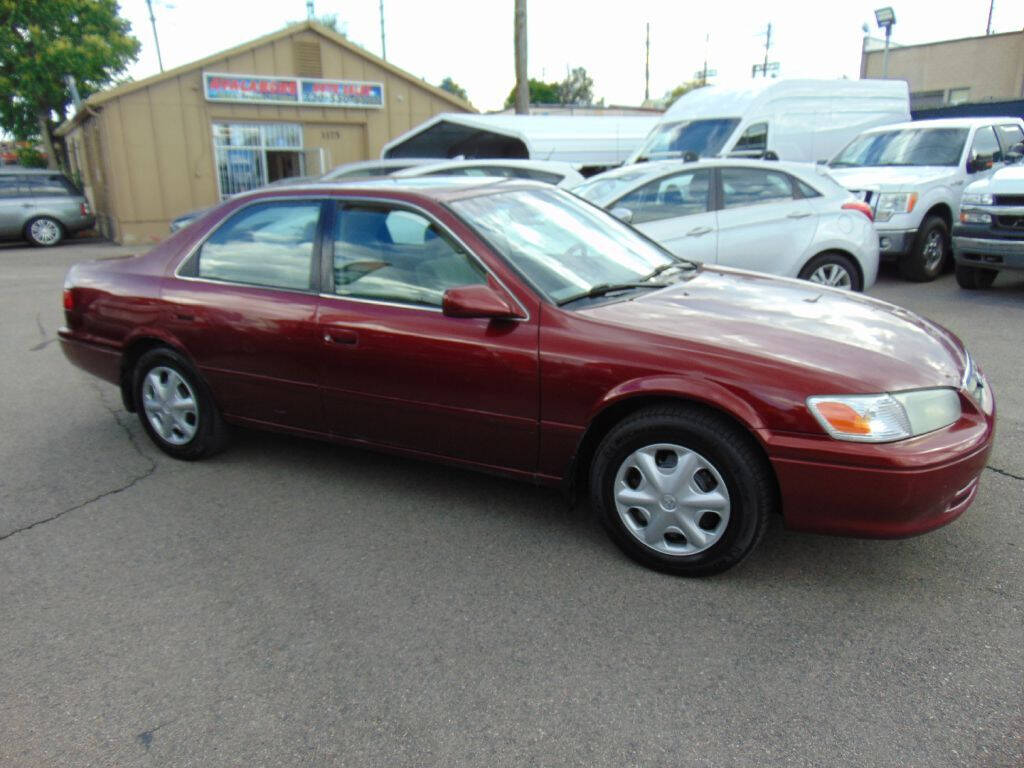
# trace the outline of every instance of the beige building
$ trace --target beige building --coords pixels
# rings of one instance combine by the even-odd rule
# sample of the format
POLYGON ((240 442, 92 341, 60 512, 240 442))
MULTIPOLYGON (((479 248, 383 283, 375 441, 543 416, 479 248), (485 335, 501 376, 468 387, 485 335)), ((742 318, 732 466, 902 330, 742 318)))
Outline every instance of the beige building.
MULTIPOLYGON (((1024 98, 1024 31, 959 39, 916 45, 890 47, 887 77, 907 80, 911 93, 911 110, 927 109, 970 102, 1005 101, 1024 98)), ((881 78, 883 74, 884 49, 874 40, 866 40, 863 48, 860 78, 881 78)))
POLYGON ((167 236, 169 221, 183 212, 210 205, 231 194, 285 177, 317 174, 343 163, 380 157, 382 145, 440 112, 474 112, 472 105, 384 61, 316 22, 304 22, 211 57, 94 95, 57 132, 65 138, 72 172, 79 174, 103 234, 120 243, 155 242, 167 236))

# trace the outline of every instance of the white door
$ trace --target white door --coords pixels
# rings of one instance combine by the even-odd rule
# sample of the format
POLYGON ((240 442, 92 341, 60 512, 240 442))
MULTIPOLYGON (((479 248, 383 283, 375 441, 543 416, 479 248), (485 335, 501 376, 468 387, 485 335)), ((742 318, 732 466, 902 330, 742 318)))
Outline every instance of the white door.
POLYGON ((714 211, 710 211, 711 170, 707 169, 692 169, 657 179, 635 190, 618 201, 612 206, 629 209, 633 215, 631 221, 635 227, 673 253, 681 257, 703 263, 715 263, 717 258, 717 230, 714 211))
POLYGON ((740 167, 721 169, 721 208, 718 212, 718 264, 774 274, 795 276, 795 265, 802 264, 817 229, 817 217, 810 203, 798 195, 790 175, 777 171, 740 167))

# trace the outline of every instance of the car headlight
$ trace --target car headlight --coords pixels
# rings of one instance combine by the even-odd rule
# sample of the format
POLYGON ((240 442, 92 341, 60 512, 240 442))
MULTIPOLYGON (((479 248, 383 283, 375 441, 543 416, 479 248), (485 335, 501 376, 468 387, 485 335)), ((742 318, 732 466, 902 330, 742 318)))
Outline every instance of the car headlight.
POLYGON ((888 394, 815 396, 807 398, 807 406, 824 430, 834 439, 863 442, 891 442, 921 435, 955 423, 961 416, 960 398, 955 389, 937 388, 888 394))
POLYGON ((909 213, 913 210, 919 195, 915 192, 907 193, 884 193, 879 196, 875 214, 876 221, 887 221, 895 214, 909 213))
POLYGON ((993 205, 993 195, 985 193, 963 193, 961 200, 961 205, 965 206, 970 205, 993 205))

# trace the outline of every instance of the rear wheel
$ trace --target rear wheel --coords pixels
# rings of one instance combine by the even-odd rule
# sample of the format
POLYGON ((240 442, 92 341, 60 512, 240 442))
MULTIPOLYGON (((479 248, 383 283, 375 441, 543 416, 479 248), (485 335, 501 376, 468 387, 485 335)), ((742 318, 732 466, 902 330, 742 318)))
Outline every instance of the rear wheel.
POLYGON ((941 273, 949 251, 949 230, 944 220, 937 216, 930 216, 924 220, 917 234, 913 245, 909 252, 899 259, 899 270, 904 278, 916 282, 925 282, 932 281, 941 273))
POLYGON ((64 231, 62 225, 55 219, 43 216, 32 219, 25 227, 24 233, 25 237, 31 244, 41 247, 50 247, 58 244, 64 238, 64 231))
POLYGON ((590 490, 592 503, 614 542, 630 557, 651 568, 678 575, 703 576, 727 570, 747 556, 763 535, 774 500, 774 486, 768 464, 750 437, 725 418, 699 407, 681 405, 643 409, 611 429, 597 450, 591 470, 590 490))
POLYGON ((859 273, 852 259, 844 254, 838 253, 822 253, 811 259, 800 272, 798 277, 811 282, 843 290, 861 291, 863 286, 859 273))
POLYGON ((960 287, 968 290, 985 289, 991 287, 999 271, 995 270, 983 269, 957 264, 955 268, 955 277, 957 282, 960 287))
POLYGON ((205 384, 192 366, 182 355, 168 348, 158 348, 147 352, 141 356, 134 370, 133 391, 136 409, 143 427, 150 438, 162 451, 178 459, 193 460, 212 455, 221 449, 226 441, 226 431, 219 412, 205 384))

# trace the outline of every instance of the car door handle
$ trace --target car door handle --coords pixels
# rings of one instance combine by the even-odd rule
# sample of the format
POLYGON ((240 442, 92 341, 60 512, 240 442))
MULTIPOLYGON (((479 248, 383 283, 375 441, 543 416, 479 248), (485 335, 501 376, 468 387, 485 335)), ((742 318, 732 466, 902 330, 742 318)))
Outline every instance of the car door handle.
POLYGON ((350 346, 356 346, 358 342, 358 335, 356 331, 345 329, 333 329, 325 332, 323 336, 324 342, 350 346))
POLYGON ((711 227, 705 226, 697 227, 687 232, 687 236, 698 236, 703 235, 709 233, 713 231, 711 227))
POLYGON ((809 212, 794 212, 787 214, 787 217, 793 219, 799 219, 807 217, 812 214, 809 212))

